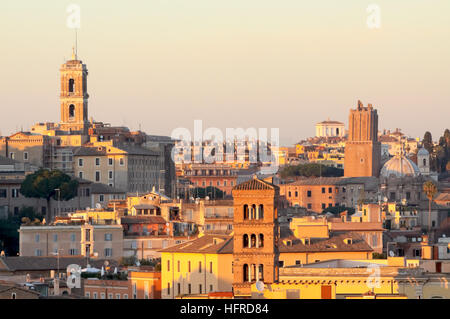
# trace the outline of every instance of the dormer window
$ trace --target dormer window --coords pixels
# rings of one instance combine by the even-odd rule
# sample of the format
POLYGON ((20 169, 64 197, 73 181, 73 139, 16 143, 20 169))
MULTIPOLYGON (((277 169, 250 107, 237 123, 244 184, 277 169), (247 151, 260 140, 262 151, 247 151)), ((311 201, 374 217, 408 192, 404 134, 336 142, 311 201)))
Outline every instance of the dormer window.
POLYGON ((344 241, 345 244, 350 245, 352 244, 352 239, 350 238, 345 238, 344 241))

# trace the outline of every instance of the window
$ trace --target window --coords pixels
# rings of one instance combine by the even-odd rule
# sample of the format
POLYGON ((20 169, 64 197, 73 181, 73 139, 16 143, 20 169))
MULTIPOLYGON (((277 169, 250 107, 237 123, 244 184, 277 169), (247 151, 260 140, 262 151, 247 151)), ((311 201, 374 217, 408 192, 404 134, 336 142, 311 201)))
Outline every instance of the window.
POLYGON ((86 292, 85 295, 87 298, 90 298, 90 292, 86 292))
POLYGON ((123 299, 128 299, 128 294, 124 294, 123 297, 123 299))
POLYGON ((6 198, 7 196, 7 189, 0 189, 0 198, 6 198))
POLYGON ((321 204, 322 209, 325 209, 326 208, 326 204, 324 203, 321 204))
POLYGON ((108 293, 108 299, 113 299, 113 294, 112 293, 108 293))
POLYGON ((98 182, 100 181, 100 171, 96 171, 95 174, 95 181, 98 182))
POLYGON ((20 190, 18 189, 14 189, 10 190, 12 191, 12 198, 18 198, 19 196, 19 194, 20 190))
POLYGON ((69 249, 69 254, 73 256, 76 255, 78 255, 77 249, 69 249))
POLYGON ((199 273, 203 272, 202 271, 202 264, 200 260, 199 265, 199 273))
POLYGON ((98 297, 98 296, 97 292, 94 292, 93 295, 93 299, 97 299, 98 297))
POLYGON ((70 239, 71 237, 71 241, 73 242, 76 241, 76 234, 74 233, 72 233, 70 239))
POLYGON ((11 293, 11 299, 16 299, 16 293, 11 293))
POLYGON ((110 180, 113 179, 113 171, 109 171, 108 174, 108 176, 110 180))
POLYGON ((170 271, 170 262, 168 259, 167 264, 167 271, 170 271))
POLYGON ((42 250, 38 249, 36 249, 35 252, 35 256, 42 256, 42 250))
POLYGON ((326 188, 322 187, 322 193, 325 193, 325 189, 326 188))
POLYGON ((105 299, 106 296, 105 293, 102 292, 101 295, 101 299, 105 299))
POLYGON ((188 294, 191 294, 191 284, 188 284, 188 294))
POLYGON ((116 295, 116 299, 120 299, 120 293, 117 293, 116 295))
POLYGON ((14 152, 10 152, 10 157, 11 159, 15 159, 15 153, 14 152))
POLYGON ((119 160, 119 164, 120 166, 124 166, 124 158, 120 158, 119 160))
POLYGON ((177 262, 177 271, 180 272, 180 263, 182 262, 178 261, 177 262))
POLYGON ((40 235, 38 234, 36 234, 35 237, 35 242, 38 243, 39 243, 40 239, 40 235))
POLYGON ((209 263, 210 269, 210 273, 213 273, 213 263, 211 262, 209 263))
POLYGON ((53 234, 53 241, 56 242, 58 241, 58 235, 57 234, 53 234))
POLYGON ((104 253, 105 251, 105 257, 112 257, 112 248, 105 248, 104 253))
POLYGON ((24 152, 23 155, 23 160, 27 161, 28 159, 28 152, 24 152))
POLYGON ((83 173, 81 170, 79 173, 79 178, 82 179, 83 179, 83 173))
POLYGON ((107 233, 104 235, 105 241, 112 241, 112 233, 107 233))
POLYGON ((202 286, 203 285, 199 284, 199 292, 201 295, 202 291, 202 286))
POLYGON ((308 203, 307 206, 308 209, 312 209, 312 204, 310 203, 308 203))
POLYGON ((74 79, 70 79, 69 82, 69 93, 73 93, 75 88, 75 86, 74 79))
POLYGON ((108 165, 111 166, 113 165, 113 158, 108 158, 108 165))
POLYGON ((328 193, 332 193, 332 187, 329 187, 328 189, 328 193))
POLYGON ((307 197, 311 197, 312 195, 312 194, 311 190, 308 190, 307 193, 307 197))
POLYGON ((167 288, 167 294, 170 295, 170 283, 168 283, 167 288))
POLYGON ((102 194, 99 195, 99 200, 100 202, 104 202, 104 195, 102 194))
POLYGON ((100 166, 100 158, 95 158, 95 164, 96 166, 100 166))
POLYGON ((178 295, 182 294, 181 293, 181 285, 179 282, 177 285, 178 295))
POLYGON ((210 285, 210 292, 214 291, 213 290, 213 285, 210 285))

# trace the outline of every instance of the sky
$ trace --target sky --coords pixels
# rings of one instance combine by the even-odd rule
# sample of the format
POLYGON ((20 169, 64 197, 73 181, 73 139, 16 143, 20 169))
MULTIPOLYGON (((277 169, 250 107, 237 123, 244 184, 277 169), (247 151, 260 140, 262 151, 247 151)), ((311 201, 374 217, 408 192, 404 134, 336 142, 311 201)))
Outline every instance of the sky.
POLYGON ((59 68, 70 56, 75 41, 74 30, 67 27, 69 4, 79 4, 81 23, 78 33, 78 56, 88 67, 89 116, 95 120, 142 130, 149 134, 170 135, 175 128, 184 127, 193 132, 194 120, 203 120, 203 127, 232 128, 279 128, 281 145, 289 145, 315 134, 315 124, 328 118, 348 123, 349 108, 356 108, 358 100, 372 104, 379 112, 379 129, 399 129, 414 137, 422 137, 425 131, 430 130, 435 141, 450 124, 450 0, 341 0, 302 1, 298 0, 194 0, 63 1, 1 0, 0 5, 0 135, 9 135, 20 129, 28 130, 34 123, 47 121, 58 122, 60 118, 59 99, 59 68), (373 12, 366 12, 371 3, 380 7, 380 28, 369 28, 367 22, 373 12))

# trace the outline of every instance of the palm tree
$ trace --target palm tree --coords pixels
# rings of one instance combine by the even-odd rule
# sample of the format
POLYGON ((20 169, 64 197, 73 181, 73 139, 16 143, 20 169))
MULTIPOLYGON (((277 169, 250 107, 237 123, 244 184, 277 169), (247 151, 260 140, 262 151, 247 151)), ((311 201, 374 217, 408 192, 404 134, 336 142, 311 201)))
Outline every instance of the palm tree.
POLYGON ((428 225, 428 232, 430 235, 431 229, 431 204, 434 197, 437 192, 437 188, 435 184, 431 181, 428 181, 423 184, 423 189, 429 201, 429 206, 428 225))

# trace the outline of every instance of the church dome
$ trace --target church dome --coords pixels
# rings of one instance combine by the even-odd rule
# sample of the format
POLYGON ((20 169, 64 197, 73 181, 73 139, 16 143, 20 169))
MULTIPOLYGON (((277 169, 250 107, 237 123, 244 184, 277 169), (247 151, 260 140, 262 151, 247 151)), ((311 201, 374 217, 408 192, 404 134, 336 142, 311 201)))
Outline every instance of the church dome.
POLYGON ((405 156, 403 155, 395 155, 393 158, 386 162, 381 170, 380 175, 383 177, 392 177, 390 176, 398 177, 402 177, 409 176, 416 177, 420 175, 420 171, 416 164, 405 156))
POLYGON ((429 152, 423 147, 419 149, 418 154, 418 155, 425 156, 429 156, 429 152))

